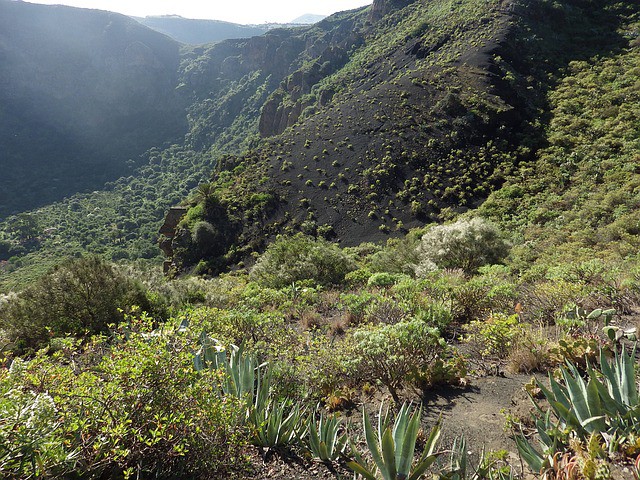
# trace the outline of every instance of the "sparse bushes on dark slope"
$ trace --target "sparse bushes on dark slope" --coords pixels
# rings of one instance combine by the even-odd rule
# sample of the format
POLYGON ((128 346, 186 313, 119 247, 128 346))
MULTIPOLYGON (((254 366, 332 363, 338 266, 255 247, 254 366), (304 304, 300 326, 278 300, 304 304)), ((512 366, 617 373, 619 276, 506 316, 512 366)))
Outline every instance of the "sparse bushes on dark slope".
POLYGON ((122 274, 112 265, 98 257, 92 256, 68 261, 44 276, 34 284, 0 305, 0 327, 19 350, 37 348, 46 345, 50 337, 70 335, 79 336, 105 332, 110 324, 117 324, 123 320, 122 310, 133 305, 148 309, 148 302, 141 285, 122 274))
POLYGON ((298 233, 295 237, 279 237, 267 250, 258 261, 251 272, 251 277, 261 284, 274 288, 280 288, 290 285, 294 282, 309 280, 317 284, 324 285, 339 284, 343 282, 346 274, 355 269, 355 266, 348 256, 335 245, 321 239, 316 240, 298 233))

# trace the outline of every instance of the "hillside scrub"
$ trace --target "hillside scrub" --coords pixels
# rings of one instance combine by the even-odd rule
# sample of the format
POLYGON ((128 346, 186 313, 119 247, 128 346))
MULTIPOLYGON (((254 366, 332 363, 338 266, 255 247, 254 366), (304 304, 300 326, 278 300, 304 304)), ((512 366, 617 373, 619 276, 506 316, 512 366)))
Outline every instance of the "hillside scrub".
POLYGON ((110 325, 122 322, 124 318, 123 310, 135 305, 150 311, 150 305, 143 288, 137 281, 124 275, 116 267, 97 256, 90 256, 65 262, 40 279, 34 284, 0 304, 0 327, 9 341, 19 350, 27 350, 38 349, 46 345, 51 337, 55 337, 91 335, 106 332, 110 325))
MULTIPOLYGON (((170 281, 144 277, 147 294, 173 316, 165 322, 137 309, 123 315, 119 324, 108 326, 105 334, 91 337, 82 331, 41 341, 46 348, 22 361, 15 350, 6 353, 14 367, 0 371, 0 386, 7 394, 0 403, 0 433, 10 445, 36 444, 42 463, 21 465, 10 453, 0 451, 0 462, 24 476, 34 468, 50 478, 74 469, 84 475, 136 472, 166 478, 175 475, 214 476, 234 473, 238 478, 249 478, 257 463, 250 458, 247 443, 276 441, 257 424, 258 433, 246 429, 246 408, 223 393, 231 378, 214 369, 195 371, 196 357, 209 361, 223 352, 205 348, 204 338, 232 352, 237 344, 269 373, 269 403, 261 409, 265 424, 288 433, 277 451, 303 455, 305 430, 295 423, 299 438, 281 422, 291 413, 332 411, 344 419, 349 407, 363 402, 369 408, 387 395, 398 404, 416 399, 444 384, 457 386, 462 393, 469 378, 505 368, 526 372, 547 371, 569 360, 581 366, 594 361, 597 350, 615 351, 631 334, 622 316, 602 312, 624 297, 629 305, 639 305, 640 287, 632 265, 617 265, 618 283, 608 283, 609 264, 591 262, 580 265, 559 267, 544 279, 516 276, 507 265, 482 266, 474 274, 452 269, 430 271, 423 280, 391 272, 368 273, 375 280, 357 283, 324 283, 325 269, 303 269, 304 275, 275 284, 262 282, 253 272, 241 271, 211 279, 181 278, 170 281), (13 413, 23 409, 36 412, 47 421, 31 423, 17 436, 12 433, 17 421, 13 413), (617 340, 604 332, 605 325, 624 334, 617 340), (566 289, 569 280, 576 289, 566 289)), ((367 245, 351 250, 351 258, 329 242, 299 236, 277 240, 268 272, 278 272, 297 254, 294 264, 319 260, 308 251, 325 252, 363 273, 381 249, 367 245)), ((347 429, 352 439, 358 441, 358 426, 347 429)), ((394 241, 384 248, 391 257, 394 241)), ((407 247, 398 241, 398 254, 407 247)), ((2 308, 12 301, 3 297, 2 308)))
POLYGON ((339 284, 343 282, 346 274, 355 268, 352 260, 335 245, 321 239, 313 239, 301 234, 291 237, 280 237, 268 247, 264 254, 259 258, 251 272, 251 278, 265 286, 273 288, 280 288, 289 286, 293 283, 307 280, 319 285, 325 285, 339 284))

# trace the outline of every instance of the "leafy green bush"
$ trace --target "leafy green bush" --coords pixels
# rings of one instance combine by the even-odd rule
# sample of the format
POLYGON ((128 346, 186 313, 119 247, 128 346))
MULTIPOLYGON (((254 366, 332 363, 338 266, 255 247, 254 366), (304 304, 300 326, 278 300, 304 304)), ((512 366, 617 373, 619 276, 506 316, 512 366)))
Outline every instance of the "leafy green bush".
POLYGON ((315 239, 299 234, 292 237, 280 237, 268 247, 265 253, 259 258, 250 275, 252 279, 265 286, 276 288, 282 288, 303 280, 312 280, 318 284, 323 285, 339 284, 343 282, 346 274, 355 268, 351 260, 335 245, 321 239, 315 239))
POLYGON ((474 353, 478 353, 481 358, 490 357, 496 357, 502 359, 507 357, 518 338, 522 333, 522 328, 519 323, 519 318, 518 314, 509 316, 502 314, 496 313, 489 316, 488 320, 482 321, 473 321, 465 327, 468 334, 464 340, 472 346, 474 353))
POLYGON ((378 272, 370 276, 367 282, 367 286, 390 286, 395 284, 402 280, 407 278, 406 275, 398 274, 394 274, 386 272, 378 272))
POLYGON ((8 301, 0 305, 0 326, 17 350, 35 349, 46 345, 50 336, 82 335, 107 331, 109 325, 120 323, 124 319, 122 310, 134 305, 147 309, 149 305, 143 289, 139 283, 127 277, 106 261, 96 256, 90 256, 65 262, 8 301))
POLYGON ((224 241, 223 237, 217 229, 210 223, 206 221, 197 221, 193 227, 192 232, 192 241, 197 250, 197 254, 202 257, 222 255, 223 251, 224 241))
POLYGON ((357 366, 359 378, 379 382, 387 388, 395 401, 399 402, 398 391, 411 376, 416 376, 420 370, 428 366, 445 347, 444 341, 440 336, 437 329, 428 325, 421 320, 414 320, 388 325, 364 326, 353 333, 356 342, 354 362, 357 366))
POLYGON ((509 245, 495 225, 482 218, 477 217, 469 220, 462 219, 450 225, 435 226, 424 234, 417 249, 419 262, 416 267, 416 275, 423 276, 436 268, 460 268, 469 273, 474 273, 480 267, 484 265, 498 263, 504 259, 509 252, 509 245))
MULTIPOLYGON (((84 347, 84 351, 74 349, 62 350, 51 356, 39 355, 27 365, 21 381, 14 381, 13 388, 28 394, 46 391, 55 403, 55 413, 41 430, 44 440, 50 440, 68 456, 73 454, 74 470, 86 478, 114 477, 136 478, 195 478, 205 474, 222 477, 242 467, 244 439, 248 432, 237 420, 243 415, 242 403, 231 396, 220 396, 223 379, 221 372, 213 370, 197 371, 193 368, 192 343, 186 335, 151 331, 148 323, 142 321, 114 336, 111 348, 100 339, 84 347), (78 371, 78 367, 90 360, 92 367, 78 371), (54 438, 45 434, 53 428, 57 429, 54 438)), ((28 444, 15 436, 9 438, 9 450, 27 448, 28 444)))
POLYGON ((22 359, 18 358, 13 361, 10 370, 0 369, 0 471, 8 478, 29 478, 48 475, 62 475, 73 470, 78 452, 73 449, 65 448, 61 431, 62 426, 59 420, 53 398, 46 393, 38 393, 20 388, 27 365, 22 359))

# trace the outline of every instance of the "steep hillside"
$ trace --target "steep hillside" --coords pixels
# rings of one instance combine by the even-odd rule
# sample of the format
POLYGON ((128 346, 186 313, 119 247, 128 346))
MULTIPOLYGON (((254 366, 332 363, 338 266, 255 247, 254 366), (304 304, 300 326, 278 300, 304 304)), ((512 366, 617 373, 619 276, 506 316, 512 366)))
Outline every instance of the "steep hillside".
POLYGON ((172 15, 166 16, 148 16, 144 18, 135 18, 139 23, 168 36, 181 43, 198 45, 196 44, 215 43, 226 39, 241 38, 245 38, 262 35, 269 29, 267 27, 258 25, 243 25, 227 22, 215 20, 210 20, 190 19, 172 15))
POLYGON ((175 91, 180 56, 178 44, 163 35, 141 26, 127 17, 113 13, 0 0, 0 139, 3 174, 0 178, 0 217, 55 201, 79 191, 91 190, 130 171, 126 164, 129 159, 138 160, 138 156, 152 146, 161 145, 184 134, 186 127, 184 104, 175 91))
MULTIPOLYGON (((278 234, 301 231, 351 245, 403 235, 409 228, 447 220, 477 207, 516 234, 515 243, 527 238, 519 263, 543 254, 547 245, 560 245, 569 234, 564 219, 586 216, 621 187, 633 193, 635 152, 634 101, 622 108, 624 98, 634 98, 638 6, 631 2, 595 2, 584 0, 512 2, 378 0, 370 7, 338 14, 307 28, 271 30, 263 36, 183 48, 175 88, 186 106, 189 131, 176 146, 151 150, 141 160, 145 165, 96 194, 80 195, 30 214, 8 219, 0 235, 0 258, 5 272, 40 268, 61 256, 89 251, 115 258, 156 258, 158 251, 154 245, 163 212, 182 199, 191 208, 172 241, 163 240, 177 269, 187 269, 200 263, 200 271, 216 272, 252 258, 278 234), (606 135, 609 162, 619 174, 589 177, 595 157, 603 158, 602 145, 590 147, 605 123, 618 125, 606 135), (587 201, 587 196, 601 187, 587 178, 599 178, 606 187, 587 201), (215 166, 215 174, 190 197, 186 194, 205 180, 215 166), (595 81, 604 95, 590 96, 595 81), (566 180, 560 189, 551 188, 558 177, 566 180), (562 165, 562 178, 549 159, 562 165), (586 119, 576 117, 584 112, 597 113, 586 119), (578 159, 573 153, 581 148, 587 152, 578 159), (611 104, 596 106, 601 99, 611 104)), ((603 226, 633 218, 635 196, 631 193, 604 214, 592 217, 603 226)), ((620 252, 635 248, 632 230, 592 242, 587 225, 576 220, 582 244, 601 248, 609 240, 630 239, 620 252)))
MULTIPOLYGON (((347 44, 332 44, 284 79, 262 108, 260 127, 263 143, 246 156, 225 159, 215 180, 216 197, 223 208, 190 218, 175 240, 177 266, 187 266, 203 259, 192 244, 194 222, 205 219, 216 231, 225 232, 226 252, 218 259, 204 258, 215 271, 220 265, 259 250, 278 233, 299 231, 335 239, 345 246, 401 234, 408 228, 443 220, 481 204, 521 163, 536 161, 538 150, 546 145, 545 129, 549 118, 548 96, 572 61, 613 55, 629 42, 618 30, 635 11, 633 5, 569 0, 558 5, 547 2, 442 2, 375 1, 371 9, 358 13, 347 44)), ((331 19, 339 26, 339 16, 331 19)))
POLYGON ((607 36, 604 29, 597 35, 599 47, 605 47, 610 42, 610 51, 603 50, 598 56, 571 62, 549 96, 548 122, 545 132, 546 147, 539 151, 534 161, 525 163, 510 176, 502 189, 494 193, 480 209, 481 214, 494 219, 519 236, 519 244, 514 253, 514 263, 521 269, 529 269, 533 265, 557 265, 598 258, 610 261, 637 258, 640 239, 640 8, 630 2, 614 4, 606 13, 625 20, 620 24, 618 36, 607 36))
POLYGON ((152 148, 140 158, 140 166, 129 175, 107 185, 104 191, 75 195, 64 201, 31 212, 9 217, 0 227, 0 263, 0 285, 13 286, 35 277, 61 257, 88 252, 98 253, 114 259, 154 258, 160 255, 157 245, 157 232, 164 214, 170 205, 177 203, 193 188, 207 179, 219 158, 229 154, 239 154, 260 143, 258 127, 262 106, 284 78, 302 66, 308 58, 322 53, 330 44, 348 43, 357 13, 352 12, 319 26, 297 29, 273 29, 264 36, 241 40, 227 40, 217 44, 184 48, 176 77, 176 91, 187 107, 188 133, 175 145, 165 148, 152 148))

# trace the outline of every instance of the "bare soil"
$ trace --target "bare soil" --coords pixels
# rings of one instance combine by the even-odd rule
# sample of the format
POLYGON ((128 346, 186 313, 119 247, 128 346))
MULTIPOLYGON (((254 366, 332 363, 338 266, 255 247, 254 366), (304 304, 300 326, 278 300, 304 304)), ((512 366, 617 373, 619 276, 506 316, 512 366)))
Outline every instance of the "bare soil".
MULTIPOLYGON (((507 450, 510 463, 516 467, 521 465, 514 442, 504 428, 506 412, 518 417, 526 417, 532 405, 521 386, 529 380, 531 376, 504 374, 474 378, 464 387, 439 387, 426 393, 423 398, 424 411, 423 422, 427 430, 440 419, 443 429, 439 445, 445 449, 450 447, 456 437, 465 436, 472 458, 477 458, 483 449, 487 451, 507 450)), ((302 480, 322 480, 331 479, 340 480, 353 478, 352 472, 343 464, 326 465, 301 456, 293 456, 284 452, 269 452, 265 457, 265 452, 254 450, 252 456, 253 479, 302 480)), ((380 397, 363 402, 368 412, 376 412, 380 397)), ((362 408, 358 408, 346 414, 352 422, 359 422, 362 408)))

